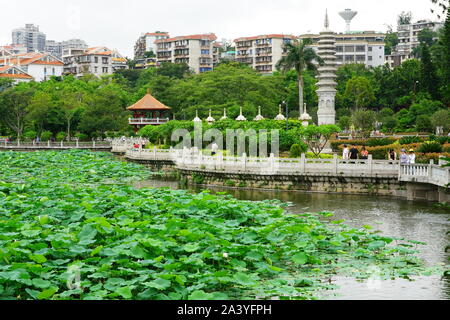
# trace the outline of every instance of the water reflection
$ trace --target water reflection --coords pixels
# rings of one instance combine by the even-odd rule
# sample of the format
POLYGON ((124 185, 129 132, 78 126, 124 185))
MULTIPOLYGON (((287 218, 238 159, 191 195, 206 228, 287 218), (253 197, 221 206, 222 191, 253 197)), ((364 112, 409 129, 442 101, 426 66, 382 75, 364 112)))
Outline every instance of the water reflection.
MULTIPOLYGON (((246 190, 215 188, 207 188, 213 192, 224 192, 233 196, 237 199, 259 201, 267 199, 278 199, 292 204, 289 210, 295 213, 314 212, 332 212, 337 220, 345 220, 347 224, 357 228, 367 224, 389 236, 398 237, 424 242, 427 244, 420 247, 420 255, 426 262, 430 266, 442 263, 448 264, 450 255, 444 252, 449 242, 446 234, 450 229, 450 213, 448 209, 434 207, 432 203, 424 202, 413 202, 387 197, 309 193, 274 191, 246 190)), ((450 299, 450 284, 449 279, 442 280, 437 276, 417 278, 413 281, 401 279, 390 281, 382 281, 379 287, 368 286, 367 281, 361 283, 353 279, 341 277, 334 277, 332 281, 341 288, 331 292, 324 293, 324 298, 331 299, 406 299, 410 300, 421 299, 450 299)), ((178 182, 150 180, 138 184, 138 187, 161 187, 178 188, 178 182)), ((195 188, 191 191, 201 191, 205 188, 195 188)))

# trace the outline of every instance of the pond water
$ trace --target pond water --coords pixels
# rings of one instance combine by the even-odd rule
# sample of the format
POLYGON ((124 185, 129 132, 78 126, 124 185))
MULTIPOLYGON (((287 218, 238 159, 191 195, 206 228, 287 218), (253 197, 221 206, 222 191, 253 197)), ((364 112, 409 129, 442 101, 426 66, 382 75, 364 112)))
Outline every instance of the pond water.
MULTIPOLYGON (((218 188, 207 188, 213 192, 225 192, 240 200, 255 200, 276 199, 293 204, 289 209, 293 213, 316 212, 332 212, 337 220, 345 220, 347 224, 356 227, 368 225, 388 236, 399 237, 428 243, 420 248, 420 255, 426 262, 430 266, 449 262, 450 254, 445 252, 445 248, 449 245, 449 237, 447 233, 450 229, 450 210, 435 207, 433 203, 425 202, 413 202, 387 197, 328 194, 275 191, 245 190, 218 188)), ((389 281, 369 281, 359 282, 353 279, 336 276, 331 279, 332 283, 338 286, 338 289, 321 293, 321 298, 325 299, 366 300, 375 300, 379 299, 392 300, 402 299, 411 300, 433 300, 450 299, 450 281, 448 277, 443 279, 438 276, 423 277, 417 278, 412 281, 401 279, 389 281)), ((179 188, 178 183, 173 181, 150 180, 137 183, 137 187, 162 187, 179 188)), ((192 191, 201 191, 206 188, 193 188, 192 191)))

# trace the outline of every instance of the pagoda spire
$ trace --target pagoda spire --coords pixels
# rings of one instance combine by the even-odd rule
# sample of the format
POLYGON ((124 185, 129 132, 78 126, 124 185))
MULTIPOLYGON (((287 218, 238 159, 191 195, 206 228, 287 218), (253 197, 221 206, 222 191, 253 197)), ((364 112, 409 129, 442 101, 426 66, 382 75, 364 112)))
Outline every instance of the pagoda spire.
POLYGON ((324 23, 326 29, 329 29, 330 23, 329 25, 329 21, 328 12, 326 8, 325 23, 325 25, 324 23))

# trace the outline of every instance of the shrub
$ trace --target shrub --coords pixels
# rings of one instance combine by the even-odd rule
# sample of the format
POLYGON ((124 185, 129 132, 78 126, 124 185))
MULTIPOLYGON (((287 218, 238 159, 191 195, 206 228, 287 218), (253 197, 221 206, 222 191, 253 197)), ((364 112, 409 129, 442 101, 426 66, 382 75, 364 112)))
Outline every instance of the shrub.
POLYGON ((435 135, 430 135, 429 138, 430 141, 435 141, 443 145, 447 143, 450 143, 450 137, 444 136, 439 136, 439 137, 435 135))
POLYGON ((354 144, 355 145, 365 145, 367 142, 367 140, 330 140, 330 143, 333 150, 335 152, 339 151, 340 147, 344 145, 348 145, 349 146, 354 144))
POLYGON ((399 141, 400 145, 405 145, 410 144, 423 142, 423 139, 419 137, 413 136, 404 136, 406 137, 402 137, 399 141))
POLYGON ((75 137, 79 139, 81 141, 87 141, 89 138, 90 137, 86 134, 82 133, 79 133, 75 134, 75 137))
POLYGON ((296 144, 292 145, 291 149, 290 150, 290 158, 298 158, 300 157, 302 153, 306 152, 308 148, 305 143, 300 143, 302 144, 296 144))
POLYGON ((27 140, 32 140, 36 138, 37 137, 37 133, 35 131, 31 130, 27 131, 23 134, 23 137, 27 140))
POLYGON ((444 144, 443 147, 443 152, 448 153, 450 153, 450 143, 446 143, 448 144, 444 144))
POLYGON ((397 141, 397 139, 393 138, 370 138, 366 143, 366 145, 370 147, 381 146, 391 145, 397 141))
POLYGON ((334 157, 333 155, 327 154, 321 154, 318 156, 314 155, 314 153, 310 152, 309 151, 306 155, 306 158, 309 159, 333 159, 334 157))
POLYGON ((56 136, 56 140, 59 141, 63 141, 67 136, 68 135, 64 132, 59 132, 56 136))
POLYGON ((41 141, 49 141, 53 135, 53 133, 49 131, 43 131, 41 134, 41 141))
POLYGON ((418 153, 440 153, 443 151, 443 147, 442 146, 439 142, 435 141, 428 141, 419 146, 418 153))
POLYGON ((445 154, 439 153, 425 153, 427 154, 422 153, 418 153, 417 155, 416 153, 416 162, 419 163, 423 163, 427 164, 431 161, 429 160, 434 160, 435 164, 437 164, 439 160, 439 158, 443 156, 446 157, 450 157, 450 153, 443 153, 445 154))

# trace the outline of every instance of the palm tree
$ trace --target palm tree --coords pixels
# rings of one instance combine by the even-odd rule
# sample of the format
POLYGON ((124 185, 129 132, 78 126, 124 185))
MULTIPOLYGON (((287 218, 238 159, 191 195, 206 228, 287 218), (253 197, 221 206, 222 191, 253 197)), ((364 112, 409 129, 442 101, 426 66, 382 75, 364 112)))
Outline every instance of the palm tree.
POLYGON ((285 73, 295 68, 297 75, 298 79, 299 95, 299 103, 300 117, 304 112, 303 108, 304 106, 304 97, 303 90, 304 84, 303 75, 303 71, 306 70, 316 71, 317 69, 316 65, 312 62, 315 60, 322 64, 323 60, 319 57, 313 49, 307 46, 312 44, 312 39, 305 39, 300 41, 296 40, 292 42, 288 42, 284 44, 284 49, 287 54, 281 58, 276 67, 284 73, 285 73))

